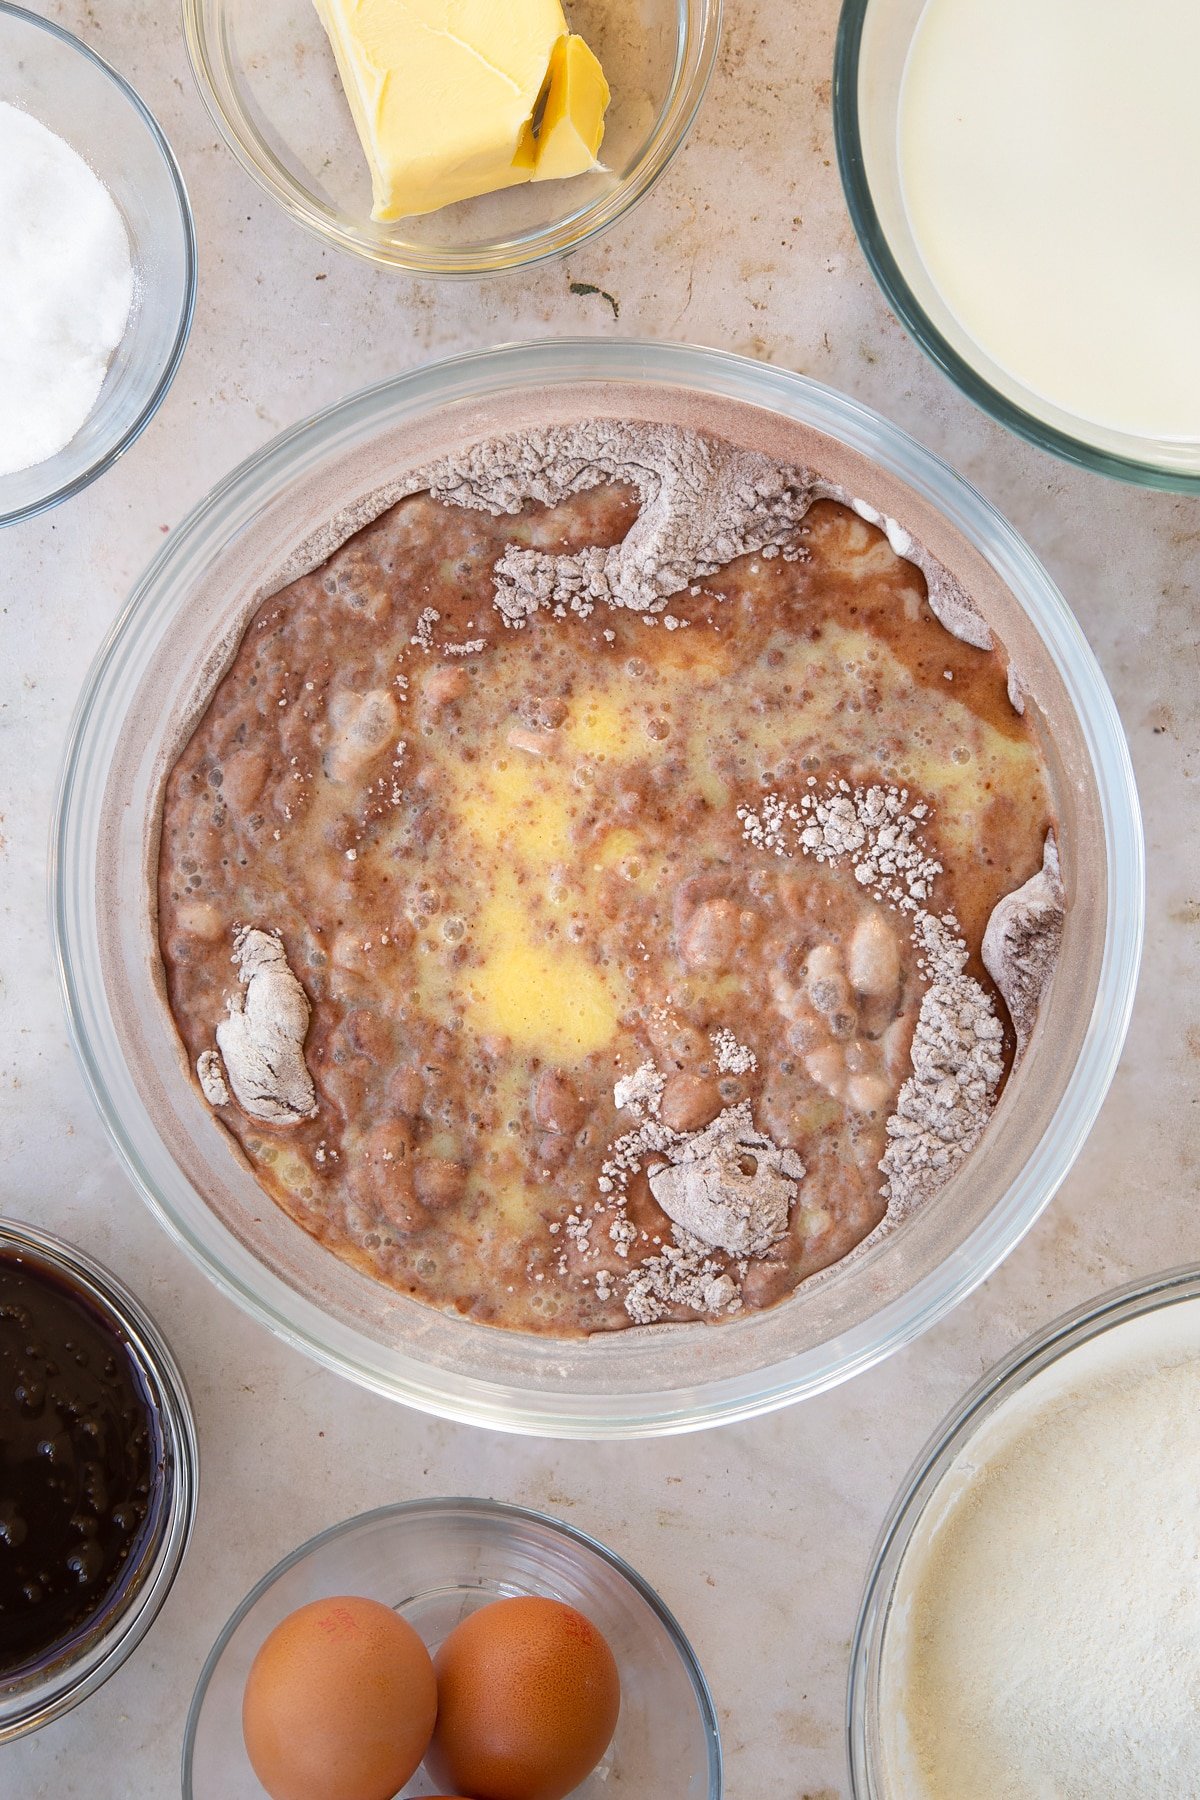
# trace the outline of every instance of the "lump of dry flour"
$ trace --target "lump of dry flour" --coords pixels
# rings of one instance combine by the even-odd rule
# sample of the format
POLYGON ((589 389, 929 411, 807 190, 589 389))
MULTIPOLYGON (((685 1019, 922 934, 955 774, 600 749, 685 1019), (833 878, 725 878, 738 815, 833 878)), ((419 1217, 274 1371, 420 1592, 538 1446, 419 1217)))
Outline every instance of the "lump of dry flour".
POLYGON ((598 602, 654 612, 670 597, 749 551, 773 555, 788 547, 813 498, 808 471, 785 468, 765 456, 670 425, 597 418, 488 440, 423 472, 434 498, 494 513, 517 512, 528 499, 554 506, 572 494, 616 482, 633 486, 640 501, 639 515, 621 544, 561 556, 512 546, 496 564, 497 605, 510 623, 520 623, 537 608, 561 606, 586 615, 598 602))
MULTIPOLYGON (((508 625, 519 625, 542 606, 589 616, 597 603, 659 613, 670 598, 745 554, 795 555, 798 529, 814 501, 826 497, 849 507, 885 532, 896 554, 912 562, 925 578, 930 609, 950 634, 983 650, 992 647, 992 633, 960 581, 901 525, 838 485, 813 473, 683 427, 641 420, 602 418, 522 430, 490 438, 421 467, 365 497, 299 546, 282 573, 286 582, 318 566, 352 535, 402 498, 425 490, 441 502, 498 515, 517 514, 529 500, 553 506, 574 494, 610 484, 630 485, 638 495, 639 514, 621 544, 556 555, 513 544, 495 564, 495 604, 508 625)), ((1009 692, 1018 713, 1024 704, 1014 686, 1009 692)))
POLYGON ((793 1150, 782 1149, 754 1127, 748 1101, 723 1111, 706 1129, 687 1134, 665 1152, 672 1160, 649 1171, 648 1180, 654 1199, 674 1224, 700 1242, 738 1257, 762 1255, 787 1232, 790 1209, 805 1167, 793 1150))
POLYGON ((903 1083, 894 1114, 887 1120, 888 1145, 880 1165, 891 1219, 897 1220, 943 1185, 978 1142, 989 1119, 1003 1071, 1003 1029, 987 994, 976 980, 958 970, 942 968, 923 998, 911 1048, 912 1075, 903 1083))
POLYGON ((1017 1040, 1017 1058, 1023 1055, 1033 1029, 1041 996, 1056 964, 1060 950, 1065 916, 1065 898, 1055 837, 1051 831, 1045 841, 1043 867, 1021 887, 1001 899, 994 908, 982 939, 981 958, 1006 1004, 1017 1040))
POLYGON ((213 1048, 201 1053, 196 1064, 196 1073, 205 1097, 213 1108, 230 1104, 230 1095, 219 1053, 213 1048))
POLYGON ((234 942, 234 957, 245 992, 229 999, 229 1016, 217 1025, 215 1034, 219 1051, 205 1051, 197 1062, 197 1074, 206 1096, 213 1105, 228 1104, 230 1087, 239 1107, 251 1117, 280 1126, 315 1116, 318 1111, 314 1086, 304 1059, 303 1047, 310 1019, 310 1004, 301 984, 290 967, 279 934, 251 928, 239 931, 234 942))

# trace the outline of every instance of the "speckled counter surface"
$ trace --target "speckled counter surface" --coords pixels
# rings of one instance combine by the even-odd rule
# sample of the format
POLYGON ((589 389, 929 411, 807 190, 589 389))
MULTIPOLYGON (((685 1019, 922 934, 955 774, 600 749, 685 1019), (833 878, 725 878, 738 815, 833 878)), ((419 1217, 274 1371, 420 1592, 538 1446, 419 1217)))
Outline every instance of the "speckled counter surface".
POLYGON ((137 1654, 97 1696, 56 1725, 0 1753, 4 1800, 121 1800, 178 1795, 178 1754, 187 1703, 210 1640, 249 1584, 307 1534, 384 1500, 433 1493, 487 1493, 550 1510, 609 1540, 660 1590, 693 1640, 720 1707, 730 1800, 838 1800, 847 1793, 842 1724, 848 1644, 872 1544, 897 1482, 941 1415, 990 1362, 1067 1306, 1133 1276, 1200 1257, 1200 816, 1196 790, 1200 676, 1200 500, 1147 494, 1071 470, 1004 434, 942 380, 888 314, 855 244, 833 160, 828 87, 838 0, 788 6, 732 0, 718 72, 695 134, 668 176, 629 221, 569 261, 484 286, 418 284, 326 252, 260 196, 216 137, 193 87, 173 7, 136 0, 42 8, 87 38, 137 85, 171 137, 193 196, 202 280, 194 333, 178 380, 152 427, 113 472, 73 503, 0 536, 0 908, 0 1194, 3 1210, 63 1232, 120 1270, 168 1330, 192 1385, 202 1444, 202 1494, 194 1545, 162 1617, 137 1654), (874 1372, 801 1407, 719 1433, 624 1447, 511 1440, 425 1419, 359 1391, 275 1341, 224 1300, 157 1229, 110 1154, 71 1057, 57 992, 46 919, 45 851, 62 743, 86 668, 137 575, 165 534, 230 466, 282 428, 355 387, 458 348, 560 332, 676 337, 738 350, 813 375, 877 407, 953 463, 1016 523, 1060 583, 1099 655, 1127 725, 1145 807, 1149 863, 1148 945, 1134 1025, 1115 1085, 1088 1147, 1054 1205, 1000 1272, 943 1324, 874 1372), (606 289, 616 302, 572 292, 572 282, 606 289))

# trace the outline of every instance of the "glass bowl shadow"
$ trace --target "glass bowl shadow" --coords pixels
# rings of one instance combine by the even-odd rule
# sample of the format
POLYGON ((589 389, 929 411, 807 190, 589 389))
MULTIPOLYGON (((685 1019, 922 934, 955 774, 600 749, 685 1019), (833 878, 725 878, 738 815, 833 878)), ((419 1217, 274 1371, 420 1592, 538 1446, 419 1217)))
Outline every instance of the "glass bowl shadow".
POLYGON ((1167 1308, 1200 1300, 1200 1270, 1194 1265, 1131 1282, 1073 1308, 1020 1345, 981 1378, 938 1427, 903 1482, 889 1512, 873 1554, 852 1645, 847 1705, 847 1728, 852 1800, 909 1800, 903 1782, 895 1787, 887 1775, 882 1694, 890 1613, 902 1565, 925 1512, 952 1468, 991 1419, 1024 1389, 1074 1351, 1115 1328, 1167 1308))
MULTIPOLYGON (((600 1800, 613 1789, 663 1800, 722 1800, 722 1759, 716 1714, 705 1678, 680 1627, 647 1583, 615 1553, 571 1526, 527 1509, 479 1499, 437 1499, 384 1506, 326 1530, 283 1560, 251 1590, 224 1627, 202 1670, 187 1720, 183 1751, 182 1800, 259 1800, 262 1791, 250 1767, 242 1739, 240 1702, 250 1664, 266 1636, 289 1612, 318 1598, 349 1594, 379 1600, 393 1608, 417 1630, 433 1653, 459 1621, 493 1600, 534 1593, 572 1604, 603 1632, 617 1660, 623 1689, 616 1736, 597 1769, 573 1794, 572 1800, 600 1800)), ((402 1791, 407 1798, 439 1791, 423 1770, 402 1791)))
POLYGON ((909 49, 927 0, 843 0, 836 43, 832 99, 837 156, 847 203, 861 248, 891 310, 938 368, 983 411, 1017 435, 1075 465, 1135 484, 1169 491, 1200 492, 1200 436, 1189 442, 1147 439, 1078 418, 1041 397, 989 357, 952 314, 930 278, 910 227, 901 189, 897 122, 901 90, 909 49))
POLYGON ((294 220, 337 249, 420 276, 468 278, 517 270, 576 249, 622 217, 646 195, 680 150, 707 90, 720 38, 722 0, 571 0, 570 27, 585 36, 604 66, 612 95, 601 152, 604 168, 569 180, 529 183, 420 216, 383 224, 372 221, 369 173, 323 27, 309 0, 183 0, 184 24, 192 66, 202 97, 227 144, 247 172, 294 220))
POLYGON ((134 270, 134 297, 130 317, 91 412, 71 441, 53 456, 29 468, 0 475, 0 526, 26 519, 73 496, 113 465, 138 437, 160 405, 176 374, 189 334, 196 294, 196 247, 190 204, 177 162, 158 124, 127 82, 86 45, 54 23, 0 0, 0 101, 20 107, 68 142, 99 178, 113 198, 127 231, 134 270))
POLYGON ((579 338, 453 357, 355 395, 283 435, 229 476, 169 538, 102 647, 79 703, 65 762, 51 852, 52 903, 59 969, 70 1027, 83 1072, 118 1154, 160 1221, 222 1287, 270 1328, 364 1385, 428 1411, 501 1429, 560 1436, 623 1437, 692 1429, 767 1411, 846 1379, 912 1339, 984 1279, 1036 1219, 1073 1163, 1106 1092, 1125 1036, 1140 954, 1143 912, 1142 844, 1136 792, 1118 715, 1083 633, 1043 569, 1000 515, 948 468, 870 410, 790 372, 706 349, 579 338), (821 473, 910 530, 973 594, 1021 671, 1051 777, 1070 903, 1060 962, 1033 1041, 968 1164, 900 1228, 775 1306, 721 1323, 629 1330, 575 1340, 497 1329, 415 1301, 334 1257, 269 1201, 200 1094, 164 1002, 151 887, 162 780, 259 595, 272 591, 284 562, 333 518, 406 468, 524 423, 602 414, 691 424, 821 473))

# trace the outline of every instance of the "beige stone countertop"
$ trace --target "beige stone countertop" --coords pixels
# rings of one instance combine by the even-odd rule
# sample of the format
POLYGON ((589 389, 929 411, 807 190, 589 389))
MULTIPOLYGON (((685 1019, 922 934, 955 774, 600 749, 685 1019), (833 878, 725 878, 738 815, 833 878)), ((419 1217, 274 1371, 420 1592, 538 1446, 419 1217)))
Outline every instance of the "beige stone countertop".
POLYGON ((80 33, 136 84, 174 144, 194 201, 202 277, 192 342, 164 408, 120 465, 73 502, 0 536, 0 908, 0 1161, 3 1210, 63 1233, 117 1268, 167 1329, 192 1385, 202 1447, 202 1495, 193 1546, 162 1616, 142 1647, 104 1688, 63 1720, 0 1753, 4 1800, 138 1800, 177 1795, 179 1749, 188 1699, 213 1636, 252 1582, 309 1533, 387 1499, 480 1492, 549 1510, 609 1541, 657 1587, 692 1639, 719 1703, 730 1800, 834 1800, 849 1793, 842 1730, 848 1647, 872 1545, 897 1483, 943 1413, 995 1358, 1067 1306, 1128 1278, 1200 1257, 1196 1169, 1200 1154, 1200 834, 1196 790, 1200 673, 1200 501, 1142 492, 1073 470, 1006 435, 949 386, 904 334, 881 301, 849 226, 834 160, 828 91, 838 0, 731 0, 719 67, 694 135, 666 177, 632 217, 569 260, 484 285, 418 283, 325 250, 256 190, 217 138, 192 83, 174 5, 152 0, 75 0, 41 9, 80 33), (624 1446, 511 1439, 424 1418, 355 1388, 276 1341, 227 1302, 155 1225, 111 1154, 72 1058, 58 997, 46 919, 46 843, 64 733, 92 655, 149 555, 213 482, 279 430, 360 385, 459 348, 556 333, 651 335, 731 348, 812 375, 872 405, 949 460, 1012 519, 1059 582, 1101 659, 1128 730, 1145 808, 1149 862, 1148 951, 1131 1036, 1100 1122, 1062 1193, 1004 1267, 951 1317, 883 1366, 812 1402, 721 1432, 624 1446), (572 282, 607 289, 620 308, 573 291, 572 282))

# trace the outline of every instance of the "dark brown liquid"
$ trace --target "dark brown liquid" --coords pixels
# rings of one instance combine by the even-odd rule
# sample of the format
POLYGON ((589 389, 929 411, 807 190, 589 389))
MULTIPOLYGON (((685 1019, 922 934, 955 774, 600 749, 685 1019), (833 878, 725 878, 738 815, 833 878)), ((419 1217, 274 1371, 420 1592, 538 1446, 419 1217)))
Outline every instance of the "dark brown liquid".
POLYGON ((0 1678, 23 1673, 63 1652, 121 1593, 136 1566, 162 1465, 161 1435, 153 1402, 137 1359, 110 1320, 63 1277, 18 1253, 0 1251, 0 1678))

